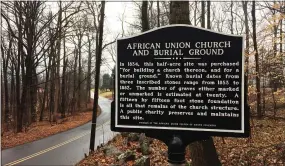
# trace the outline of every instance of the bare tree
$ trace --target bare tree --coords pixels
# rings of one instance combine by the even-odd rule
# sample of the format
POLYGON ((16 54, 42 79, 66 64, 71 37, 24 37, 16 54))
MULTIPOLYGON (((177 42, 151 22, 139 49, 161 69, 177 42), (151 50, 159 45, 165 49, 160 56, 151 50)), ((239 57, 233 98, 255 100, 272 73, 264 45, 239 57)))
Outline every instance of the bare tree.
POLYGON ((157 27, 160 27, 160 4, 158 0, 157 3, 157 27))
POLYGON ((201 27, 205 28, 205 1, 201 1, 201 27))
MULTIPOLYGON (((201 165, 206 166, 217 165, 221 165, 219 160, 217 154, 212 138, 209 139, 205 141, 201 141, 195 142, 190 145, 190 149, 192 161, 193 166, 199 166, 201 165)), ((171 14, 170 19, 170 23, 173 24, 189 24, 189 2, 183 1, 184 2, 172 1, 170 7, 171 14)))
POLYGON ((209 1, 207 1, 207 29, 211 29, 211 2, 209 1))
POLYGON ((259 64, 259 58, 257 45, 256 36, 256 25, 255 6, 255 1, 252 1, 252 12, 251 10, 252 18, 253 35, 253 42, 255 54, 255 62, 256 82, 257 98, 257 113, 259 118, 263 117, 262 116, 261 107, 261 102, 260 85, 260 81, 259 64))
POLYGON ((141 9, 142 13, 141 15, 142 19, 141 17, 142 23, 142 31, 145 31, 149 29, 148 13, 147 11, 148 9, 148 1, 143 1, 142 4, 142 11, 141 9))
POLYGON ((248 14, 247 8, 248 4, 248 1, 243 1, 242 4, 244 14, 245 26, 246 40, 245 57, 245 82, 246 92, 248 91, 248 82, 249 66, 248 68, 249 64, 249 31, 248 14))
POLYGON ((99 85, 100 69, 102 52, 103 34, 104 21, 105 11, 105 1, 101 1, 100 17, 99 26, 98 44, 96 48, 96 67, 95 80, 95 84, 94 101, 93 108, 92 125, 91 129, 90 146, 90 150, 93 151, 94 151, 95 138, 96 132, 97 110, 98 111, 97 107, 98 103, 98 98, 99 92, 98 94, 99 85))

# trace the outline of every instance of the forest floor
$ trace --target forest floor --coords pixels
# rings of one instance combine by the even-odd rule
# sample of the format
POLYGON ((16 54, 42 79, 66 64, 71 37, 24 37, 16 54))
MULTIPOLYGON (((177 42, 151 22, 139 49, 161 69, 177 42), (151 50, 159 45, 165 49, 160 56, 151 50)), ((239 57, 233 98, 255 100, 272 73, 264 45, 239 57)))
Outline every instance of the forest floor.
MULTIPOLYGON (((81 109, 81 110, 73 114, 75 115, 70 115, 62 120, 60 123, 51 123, 47 120, 39 122, 36 122, 32 124, 27 128, 26 127, 25 132, 15 133, 12 131, 10 131, 2 133, 1 146, 2 150, 5 149, 13 147, 30 142, 34 141, 65 131, 75 128, 91 121, 92 117, 93 100, 89 103, 88 103, 86 108, 81 109)), ((99 110, 97 116, 101 115, 101 110, 99 106, 98 107, 99 110)))
MULTIPOLYGON (((214 142, 221 164, 227 166, 244 166, 242 165, 255 166, 268 165, 281 166, 285 166, 285 109, 277 111, 276 119, 273 119, 271 115, 258 120, 255 118, 251 118, 251 137, 247 138, 213 137, 214 142)), ((116 147, 119 151, 124 152, 128 150, 132 151, 136 156, 132 159, 124 163, 128 166, 136 165, 133 163, 143 156, 140 149, 140 143, 137 141, 128 141, 128 137, 124 137, 120 134, 110 141, 76 165, 81 166, 90 166, 88 165, 108 166, 112 164, 123 165, 119 163, 118 157, 120 154, 110 156, 106 154, 105 148, 109 146, 116 147)), ((145 156, 149 157, 151 166, 162 166, 167 165, 167 146, 159 140, 154 139, 150 146, 150 154, 145 156)), ((191 163, 191 158, 189 148, 186 148, 186 157, 187 163, 191 163)))

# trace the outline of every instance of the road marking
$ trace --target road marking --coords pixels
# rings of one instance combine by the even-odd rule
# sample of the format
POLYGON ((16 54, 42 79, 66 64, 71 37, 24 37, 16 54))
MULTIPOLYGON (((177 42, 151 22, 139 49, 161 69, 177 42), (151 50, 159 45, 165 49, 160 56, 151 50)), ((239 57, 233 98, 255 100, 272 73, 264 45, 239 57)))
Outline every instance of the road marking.
POLYGON ((7 166, 11 166, 22 162, 32 158, 40 155, 47 152, 62 146, 76 140, 89 134, 90 134, 90 132, 86 132, 83 134, 68 140, 59 144, 58 144, 46 149, 33 154, 17 160, 13 162, 11 162, 5 165, 7 166))
MULTIPOLYGON (((12 166, 18 164, 27 160, 35 157, 50 151, 67 144, 74 141, 87 135, 90 134, 90 131, 86 132, 84 132, 84 133, 80 135, 68 140, 61 143, 53 146, 49 148, 43 150, 33 154, 20 159, 14 161, 4 165, 7 166, 12 166)), ((101 125, 97 127, 96 130, 101 130, 101 125)), ((111 121, 108 121, 102 124, 102 126, 103 126, 111 121)))

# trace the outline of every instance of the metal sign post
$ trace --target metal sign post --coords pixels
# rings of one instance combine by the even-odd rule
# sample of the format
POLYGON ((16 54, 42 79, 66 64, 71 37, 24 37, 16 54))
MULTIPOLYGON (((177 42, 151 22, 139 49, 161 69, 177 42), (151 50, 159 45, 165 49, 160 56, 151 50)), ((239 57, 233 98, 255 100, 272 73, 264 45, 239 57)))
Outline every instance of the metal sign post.
POLYGON ((162 134, 158 135, 157 133, 153 132, 147 132, 146 135, 147 137, 151 137, 159 140, 165 143, 168 147, 168 162, 170 166, 181 166, 185 165, 185 155, 186 147, 190 144, 196 141, 200 141, 209 139, 211 137, 204 135, 190 135, 185 132, 186 133, 179 133, 171 131, 167 131, 162 134))

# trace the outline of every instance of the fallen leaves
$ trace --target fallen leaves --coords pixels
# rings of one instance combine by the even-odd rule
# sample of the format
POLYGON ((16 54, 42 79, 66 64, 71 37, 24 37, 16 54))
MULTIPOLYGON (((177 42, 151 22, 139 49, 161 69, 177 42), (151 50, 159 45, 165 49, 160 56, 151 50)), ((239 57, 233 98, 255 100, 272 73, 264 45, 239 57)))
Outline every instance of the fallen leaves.
MULTIPOLYGON (((251 125, 252 129, 251 138, 224 138, 226 143, 224 143, 220 137, 214 137, 215 146, 219 155, 220 160, 224 165, 231 166, 236 166, 249 165, 253 166, 270 165, 278 165, 282 166, 285 165, 285 157, 282 156, 282 152, 285 151, 285 121, 281 119, 277 120, 270 118, 263 118, 262 120, 258 120, 254 119, 251 125)), ((285 110, 279 110, 279 115, 285 115, 285 110)))
MULTIPOLYGON (((265 118, 261 120, 253 119, 251 126, 252 128, 252 133, 251 138, 231 138, 213 137, 217 152, 222 165, 229 166, 263 166, 261 165, 284 166, 285 164, 285 120, 281 118, 282 119, 275 120, 271 118, 265 118)), ((149 155, 150 159, 151 166, 161 166, 168 165, 167 159, 167 146, 162 142, 158 140, 154 139, 152 143, 150 144, 151 154, 149 155)), ((88 163, 98 163, 98 166, 102 166, 116 164, 116 156, 106 157, 101 149, 99 149, 76 165, 81 166, 89 166, 88 163)), ((140 158, 142 155, 140 151, 138 151, 139 147, 139 143, 135 141, 131 141, 128 145, 126 140, 127 138, 120 135, 117 135, 113 140, 108 143, 114 146, 123 152, 129 150, 135 150, 136 158, 140 158)), ((189 148, 186 148, 186 161, 191 163, 189 148)), ((285 117, 285 110, 278 110, 278 116, 285 117)), ((135 163, 132 161, 127 161, 124 165, 131 166, 135 163)))
MULTIPOLYGON (((154 139, 152 143, 150 145, 151 153, 148 155, 150 158, 151 165, 156 166, 161 166, 168 165, 167 159, 167 146, 162 142, 156 139, 154 139)), ((107 157, 104 155, 103 148, 101 148, 96 151, 92 153, 86 158, 76 165, 79 166, 89 166, 90 163, 98 163, 98 166, 103 166, 107 165, 118 164, 115 156, 111 157, 107 157)), ((136 160, 137 159, 143 156, 141 152, 139 150, 140 145, 139 142, 135 141, 130 141, 127 147, 126 143, 127 137, 123 137, 122 135, 117 135, 113 140, 106 145, 104 146, 111 145, 112 145, 119 149, 120 151, 124 152, 128 150, 132 150, 135 151, 136 156, 136 160)), ((186 159, 189 163, 190 160, 188 147, 186 150, 186 159)), ((134 161, 128 161, 124 164, 127 166, 132 166, 134 165, 134 161)))

